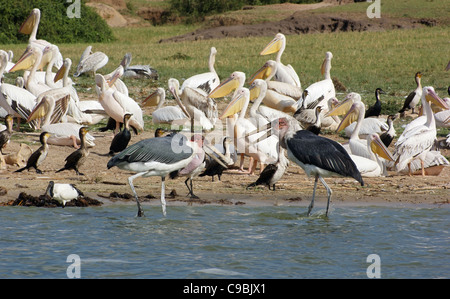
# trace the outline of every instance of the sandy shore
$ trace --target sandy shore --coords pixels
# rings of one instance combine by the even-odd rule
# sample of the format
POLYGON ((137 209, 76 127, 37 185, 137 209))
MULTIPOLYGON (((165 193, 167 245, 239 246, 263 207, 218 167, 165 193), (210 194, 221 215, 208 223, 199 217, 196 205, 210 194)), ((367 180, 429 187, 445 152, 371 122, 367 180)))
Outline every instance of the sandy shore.
MULTIPOLYGON (((101 155, 107 152, 112 138, 112 132, 93 132, 96 146, 91 148, 88 162, 79 170, 86 175, 79 176, 73 171, 54 172, 64 165, 64 159, 75 149, 72 147, 51 145, 49 155, 41 167, 43 174, 37 174, 34 170, 14 173, 19 167, 9 165, 0 171, 0 186, 1 190, 0 203, 4 204, 17 198, 20 192, 36 196, 43 194, 50 180, 57 182, 74 184, 88 196, 100 200, 105 204, 135 204, 134 198, 130 198, 131 190, 127 182, 130 172, 113 168, 108 170, 106 166, 109 157, 101 155), (123 195, 127 194, 128 198, 110 197, 113 192, 123 195)), ((194 192, 200 199, 192 200, 186 196, 188 191, 184 183, 185 178, 166 179, 166 191, 168 206, 175 205, 242 205, 251 206, 276 205, 308 206, 311 198, 314 180, 307 177, 301 168, 291 162, 287 171, 273 191, 264 186, 246 190, 246 186, 256 180, 259 175, 246 175, 233 170, 227 170, 223 175, 221 181, 211 181, 211 177, 201 177, 194 179, 194 192)), ((438 206, 448 206, 450 195, 450 167, 444 167, 438 176, 411 176, 390 172, 388 177, 364 178, 365 186, 361 187, 355 180, 348 178, 325 178, 333 191, 332 202, 333 206, 348 205, 397 205, 422 204, 438 206)), ((159 204, 161 178, 155 177, 136 179, 134 183, 139 196, 144 205, 159 204)), ((18 151, 21 143, 26 141, 34 151, 39 147, 38 134, 26 134, 18 132, 3 152, 12 153, 18 151)), ((319 185, 317 193, 317 207, 326 203, 326 192, 323 186, 319 185)), ((139 135, 133 135, 131 143, 154 136, 154 132, 145 132, 139 135)), ((326 136, 345 143, 345 139, 326 134, 326 136)), ((255 173, 259 174, 259 167, 255 173)), ((447 152, 442 153, 447 156, 447 152)))

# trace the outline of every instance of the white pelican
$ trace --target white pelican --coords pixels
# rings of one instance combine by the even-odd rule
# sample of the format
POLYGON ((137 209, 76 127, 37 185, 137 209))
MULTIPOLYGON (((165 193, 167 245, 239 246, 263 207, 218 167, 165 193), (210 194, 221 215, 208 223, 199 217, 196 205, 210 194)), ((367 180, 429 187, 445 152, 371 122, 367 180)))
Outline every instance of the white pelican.
POLYGON ((152 114, 152 122, 155 124, 171 124, 175 121, 188 119, 188 117, 182 110, 179 106, 167 106, 163 107, 166 99, 165 89, 159 87, 142 102, 143 107, 149 106, 153 106, 158 105, 152 114))
MULTIPOLYGON (((246 138, 246 134, 257 130, 257 126, 251 121, 245 117, 250 99, 250 91, 246 88, 238 88, 235 95, 220 117, 222 119, 240 111, 239 116, 234 125, 234 141, 235 147, 238 153, 242 153, 253 158, 253 163, 250 164, 248 172, 251 175, 254 171, 254 167, 257 161, 259 161, 261 165, 261 171, 263 170, 264 166, 277 160, 278 156, 276 145, 271 142, 267 142, 262 145, 263 141, 258 144, 254 143, 255 140, 249 140, 246 138)), ((243 166, 241 165, 241 171, 243 166)))
POLYGON ((6 72, 10 72, 8 71, 13 67, 15 63, 13 62, 13 58, 14 54, 12 50, 8 50, 7 53, 8 58, 7 60, 7 64, 5 70, 6 72))
MULTIPOLYGON (((46 141, 50 144, 65 146, 73 146, 78 149, 81 142, 79 138, 79 131, 82 126, 74 123, 63 122, 59 122, 67 112, 70 95, 67 94, 67 90, 62 89, 54 89, 43 93, 37 99, 38 103, 30 114, 27 120, 29 122, 44 117, 44 120, 41 126, 41 130, 51 133, 51 137, 46 141)), ((91 147, 95 145, 93 136, 87 133, 86 138, 86 144, 91 147)))
POLYGON ((422 75, 420 71, 415 74, 415 81, 417 85, 416 89, 409 94, 406 98, 404 102, 404 104, 401 110, 399 110, 400 116, 403 117, 405 113, 406 110, 412 109, 412 114, 414 114, 414 110, 416 106, 420 101, 422 96, 423 89, 421 85, 421 79, 422 75))
POLYGON ((77 69, 75 73, 74 72, 74 77, 78 77, 79 76, 83 73, 87 73, 88 72, 93 71, 94 75, 96 74, 96 71, 106 65, 108 61, 108 57, 105 53, 97 51, 98 52, 92 53, 92 46, 88 46, 82 54, 78 66, 77 64, 77 69))
POLYGON ((215 47, 211 47, 209 59, 209 72, 207 72, 195 75, 188 78, 182 83, 180 90, 183 91, 185 87, 198 88, 203 90, 209 94, 213 90, 220 84, 220 80, 214 66, 215 62, 215 58, 217 51, 215 47))
POLYGON ((318 105, 325 106, 329 99, 336 96, 335 89, 330 73, 331 67, 331 60, 333 57, 332 53, 328 51, 325 54, 325 58, 322 64, 321 69, 321 73, 325 76, 323 80, 316 82, 312 84, 305 89, 307 92, 306 97, 300 99, 297 103, 298 107, 305 106, 303 107, 314 108, 318 105))
MULTIPOLYGON (((448 167, 450 163, 439 151, 431 150, 427 152, 423 163, 425 164, 423 166, 424 168, 426 174, 429 167, 440 166, 442 165, 448 167)), ((413 159, 409 167, 405 165, 405 168, 399 170, 400 173, 409 174, 409 173, 414 174, 419 171, 420 171, 421 174, 422 166, 421 161, 418 159, 413 159)))
MULTIPOLYGON (((365 138, 369 134, 374 133, 381 134, 389 129, 389 127, 385 119, 381 118, 364 118, 365 112, 364 113, 363 118, 360 122, 359 135, 361 138, 365 138)), ((347 95, 344 101, 337 106, 332 110, 327 113, 326 116, 332 116, 344 114, 348 113, 351 106, 355 103, 362 103, 360 94, 353 92, 347 95)), ((345 128, 345 136, 350 137, 355 129, 357 123, 352 123, 358 117, 355 113, 354 116, 350 123, 345 128)))
POLYGON ((109 87, 115 83, 112 81, 108 84, 102 74, 95 74, 96 89, 99 99, 99 101, 107 115, 114 119, 116 122, 115 134, 119 131, 120 124, 123 120, 125 113, 129 113, 133 114, 129 121, 130 127, 132 127, 136 133, 144 130, 144 123, 142 110, 138 104, 131 98, 109 87))
POLYGON ((127 96, 129 96, 129 92, 127 87, 125 83, 120 79, 123 76, 124 72, 124 67, 120 64, 115 70, 108 74, 104 75, 105 80, 109 83, 111 81, 113 81, 113 85, 110 85, 110 87, 118 91, 127 96))
POLYGON ((380 115, 382 106, 381 103, 380 98, 380 94, 385 94, 385 92, 380 88, 376 88, 375 93, 376 101, 373 106, 370 106, 367 110, 365 114, 365 118, 370 117, 377 117, 380 115))
POLYGON ((275 61, 269 60, 253 75, 249 83, 251 84, 254 80, 259 79, 264 79, 267 84, 267 91, 265 96, 263 102, 266 106, 285 112, 290 112, 294 113, 297 109, 297 100, 302 96, 302 92, 301 88, 284 82, 272 81, 271 80, 276 72, 278 65, 275 61))
MULTIPOLYGON (((6 112, 6 114, 9 114, 16 118, 18 127, 19 127, 20 123, 20 119, 26 119, 32 110, 36 103, 36 97, 25 89, 9 84, 0 82, 0 105, 6 112)), ((2 77, 5 69, 7 60, 7 55, 5 51, 0 50, 0 78, 2 77)), ((36 123, 34 122, 29 125, 33 128, 36 128, 36 123)))
MULTIPOLYGON (((23 34, 29 34, 29 44, 27 45, 32 45, 42 50, 47 46, 52 45, 52 44, 45 40, 39 39, 36 38, 38 28, 41 14, 39 8, 34 8, 28 17, 20 27, 19 32, 23 34)), ((58 68, 60 68, 63 62, 62 54, 58 51, 58 57, 55 65, 58 68)))
POLYGON ((323 177, 351 177, 358 181, 363 187, 364 183, 362 177, 355 164, 346 151, 340 144, 332 140, 315 134, 306 130, 298 130, 297 132, 287 119, 281 118, 276 121, 274 128, 280 140, 280 145, 287 150, 287 155, 289 159, 297 164, 304 170, 308 177, 313 176, 315 177, 314 187, 312 199, 308 209, 307 215, 309 216, 314 205, 315 193, 318 180, 322 182, 327 191, 328 198, 327 202, 326 215, 327 217, 332 192, 331 188, 327 185, 323 177))
POLYGON ((200 89, 196 88, 185 87, 183 91, 180 91, 180 86, 178 80, 174 78, 170 78, 168 81, 168 85, 169 89, 174 96, 177 100, 179 104, 182 108, 186 109, 188 117, 193 118, 194 123, 200 122, 199 123, 204 130, 209 130, 213 129, 218 116, 217 105, 213 99, 209 97, 207 93, 200 89))
POLYGON ((277 81, 285 82, 296 86, 301 88, 301 83, 299 77, 292 66, 290 64, 284 65, 281 61, 281 57, 285 49, 286 45, 286 38, 284 34, 278 32, 274 38, 260 53, 260 55, 266 55, 271 54, 277 52, 276 60, 278 67, 274 79, 277 81))
POLYGON ((158 79, 158 75, 156 70, 150 67, 150 65, 136 65, 130 66, 131 60, 132 58, 131 53, 126 53, 121 63, 124 69, 124 72, 123 77, 140 78, 142 77, 158 79))
POLYGON ((136 174, 129 177, 128 182, 137 202, 138 210, 138 217, 144 216, 138 197, 133 184, 133 180, 139 177, 157 176, 161 176, 161 202, 163 215, 166 216, 165 185, 165 177, 170 173, 186 167, 192 160, 199 151, 200 147, 198 143, 202 137, 199 135, 195 137, 194 142, 189 141, 184 135, 178 133, 162 137, 151 138, 142 140, 130 146, 109 160, 106 167, 109 169, 115 166, 128 171, 136 172, 136 174))
POLYGON ((32 45, 27 47, 27 49, 19 60, 9 72, 12 72, 24 69, 29 69, 30 65, 32 67, 29 74, 25 84, 25 88, 37 97, 41 93, 52 88, 42 82, 37 80, 35 76, 38 67, 42 57, 42 51, 38 48, 32 45))
MULTIPOLYGON (((56 46, 52 45, 51 45, 49 46, 48 46, 44 49, 44 53, 49 52, 50 52, 51 57, 50 61, 47 65, 47 68, 45 74, 45 84, 52 88, 60 88, 64 86, 62 81, 55 81, 55 79, 56 73, 52 73, 53 66, 54 66, 57 59, 56 53, 59 52, 56 50, 58 50, 56 46)), ((66 79, 71 81, 71 79, 70 78, 66 79)))
POLYGON ((355 163, 358 169, 363 177, 376 177, 383 176, 387 175, 385 161, 394 161, 392 155, 385 146, 382 142, 378 134, 374 133, 367 136, 367 151, 370 155, 370 158, 367 158, 357 155, 350 154, 350 156, 355 163), (379 160, 378 155, 383 158, 383 160, 379 160))
POLYGON ((424 111, 426 115, 426 123, 417 122, 410 127, 411 123, 407 126, 395 144, 395 150, 394 155, 396 162, 396 166, 398 171, 402 169, 407 165, 410 167, 411 161, 417 158, 421 161, 422 169, 422 175, 425 176, 424 164, 426 153, 431 149, 435 142, 436 138, 436 126, 434 117, 428 100, 445 109, 449 108, 437 95, 431 86, 427 86, 423 88, 421 100, 424 111))
MULTIPOLYGON (((367 148, 367 144, 366 140, 360 139, 361 134, 360 133, 361 126, 363 125, 365 112, 365 106, 363 102, 358 101, 353 103, 349 111, 344 117, 341 122, 337 130, 339 132, 347 127, 356 120, 356 124, 352 132, 348 143, 351 154, 356 155, 370 159, 372 155, 371 151, 367 148)), ((366 137, 374 132, 365 134, 366 137)))

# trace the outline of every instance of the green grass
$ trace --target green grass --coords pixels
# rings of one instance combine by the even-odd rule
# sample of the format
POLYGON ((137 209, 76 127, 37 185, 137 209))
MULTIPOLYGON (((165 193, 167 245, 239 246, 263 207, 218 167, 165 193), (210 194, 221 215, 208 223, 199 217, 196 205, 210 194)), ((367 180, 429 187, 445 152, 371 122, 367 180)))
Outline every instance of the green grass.
MULTIPOLYGON (((281 61, 291 64, 298 72, 304 88, 312 83, 322 79, 320 68, 326 51, 331 51, 333 55, 331 75, 337 78, 351 91, 361 93, 364 102, 371 104, 375 101, 374 90, 379 86, 389 94, 382 96, 382 101, 386 103, 384 113, 392 113, 400 109, 405 96, 415 88, 414 75, 418 70, 423 73, 422 86, 432 85, 441 96, 446 96, 446 91, 450 81, 450 72, 443 71, 449 60, 450 45, 448 25, 407 30, 396 30, 381 32, 357 32, 292 35, 287 36, 287 47, 281 61)), ((200 27, 200 24, 186 26, 182 25, 171 25, 134 28, 113 28, 116 41, 108 43, 93 43, 93 51, 104 51, 109 57, 109 62, 99 73, 108 73, 115 69, 126 52, 131 52, 133 56, 132 64, 149 64, 158 70, 160 77, 159 81, 125 79, 132 97, 139 101, 149 94, 156 86, 167 87, 167 80, 173 76, 181 81, 190 76, 208 70, 208 59, 210 47, 215 46, 218 50, 215 67, 221 78, 225 78, 233 71, 243 71, 249 77, 268 59, 274 59, 275 55, 259 56, 259 53, 273 37, 234 38, 174 43, 159 43, 160 39, 190 32, 200 27)), ((418 17, 425 14, 419 4, 423 3, 430 6, 438 18, 442 18, 449 9, 441 3, 450 1, 409 1, 417 7, 409 7, 405 1, 391 1, 383 0, 382 13, 398 14, 403 8, 407 14, 414 9, 418 11, 418 17)), ((75 71, 81 53, 88 44, 58 44, 63 56, 71 58, 73 62, 71 74, 75 71)), ((82 92, 95 94, 93 76, 74 78, 82 92)), ((367 7, 367 3, 359 3, 326 9, 330 11, 355 10, 367 7)), ((16 61, 25 49, 26 44, 0 46, 3 50, 13 49, 16 61)), ((11 83, 17 74, 7 74, 6 81, 11 83)), ((340 93, 337 98, 342 99, 346 93, 340 93)))

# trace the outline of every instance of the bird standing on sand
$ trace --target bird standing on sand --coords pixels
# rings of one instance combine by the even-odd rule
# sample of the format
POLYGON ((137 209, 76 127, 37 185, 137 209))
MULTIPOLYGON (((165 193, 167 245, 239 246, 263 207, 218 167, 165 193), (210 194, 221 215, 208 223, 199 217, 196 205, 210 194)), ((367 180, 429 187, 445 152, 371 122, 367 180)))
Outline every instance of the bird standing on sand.
POLYGON ((8 115, 10 114, 6 115, 5 120, 6 129, 0 132, 0 153, 4 155, 3 150, 10 141, 10 139, 12 135, 13 118, 12 115, 8 115))
POLYGON ((131 138, 131 133, 129 127, 129 120, 133 114, 127 113, 124 115, 123 122, 124 126, 122 130, 115 135, 111 143, 110 148, 109 155, 112 156, 116 153, 120 152, 125 149, 128 145, 131 138))
POLYGON ((88 133, 88 129, 85 127, 81 127, 79 131, 79 137, 81 141, 81 143, 80 148, 73 152, 68 156, 66 157, 65 162, 66 160, 65 166, 57 171, 55 172, 57 173, 62 171, 67 170, 73 169, 79 175, 84 175, 83 173, 79 172, 79 168, 84 164, 89 154, 89 150, 86 145, 86 134, 88 133))
POLYGON ((327 185, 323 177, 341 176, 342 177, 352 177, 362 185, 364 185, 362 177, 355 164, 346 151, 340 144, 330 139, 316 135, 310 131, 304 130, 295 131, 294 126, 285 118, 281 118, 276 121, 274 129, 278 133, 280 141, 280 145, 287 150, 287 157, 301 167, 306 173, 308 177, 313 176, 315 177, 314 187, 312 199, 308 209, 307 215, 309 216, 314 205, 315 193, 318 180, 320 180, 326 189, 328 196, 326 212, 327 217, 332 192, 331 188, 327 185))
POLYGON ((36 151, 32 153, 27 162, 26 166, 15 171, 16 172, 21 172, 26 169, 34 168, 38 174, 42 174, 42 171, 38 168, 46 158, 48 154, 48 151, 49 147, 47 141, 50 136, 50 133, 44 131, 40 135, 40 141, 41 145, 36 151))

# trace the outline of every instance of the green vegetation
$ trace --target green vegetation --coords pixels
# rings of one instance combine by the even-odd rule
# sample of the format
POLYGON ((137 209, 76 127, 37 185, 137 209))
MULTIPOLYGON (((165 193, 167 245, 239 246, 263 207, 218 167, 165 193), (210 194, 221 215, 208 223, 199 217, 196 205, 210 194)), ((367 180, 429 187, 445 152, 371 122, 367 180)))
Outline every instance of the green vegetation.
MULTIPOLYGON (((321 79, 320 67, 326 51, 331 51, 333 55, 331 74, 347 87, 347 91, 338 93, 337 97, 342 100, 348 92, 354 91, 360 93, 364 102, 370 106, 375 100, 374 91, 379 86, 389 94, 381 96, 383 104, 383 114, 390 114, 399 110, 407 94, 415 88, 414 75, 418 70, 423 73, 422 86, 431 85, 442 97, 447 96, 447 88, 450 83, 450 72, 443 71, 449 60, 450 45, 448 41, 449 26, 439 26, 405 30, 395 30, 380 32, 356 32, 291 35, 287 35, 287 46, 282 58, 285 64, 291 64, 299 74, 303 88, 321 79)), ((215 68, 222 80, 236 70, 243 71, 249 77, 264 64, 267 59, 274 59, 275 55, 261 56, 259 54, 273 36, 241 38, 234 38, 174 43, 158 43, 161 39, 194 31, 202 24, 178 25, 120 28, 114 28, 113 32, 116 40, 108 43, 90 43, 93 47, 93 51, 104 51, 109 57, 109 63, 98 72, 105 74, 115 69, 126 52, 131 52, 133 56, 132 64, 149 64, 159 72, 160 77, 159 81, 128 79, 124 79, 133 98, 140 102, 157 87, 167 87, 167 80, 171 77, 177 78, 181 82, 189 76, 207 71, 210 47, 215 46, 218 51, 215 68)), ((81 53, 89 43, 79 39, 78 44, 57 43, 64 57, 69 57, 73 60, 72 72, 74 72, 81 53)), ((91 75, 72 79, 77 83, 77 88, 85 94, 95 98, 94 80, 91 75)), ((442 1, 411 0, 419 14, 424 13, 418 8, 428 5, 439 8, 435 12, 435 18, 440 19, 449 11, 441 6, 442 1)), ((367 2, 326 8, 327 11, 360 10, 367 8, 367 2)), ((394 13, 399 5, 406 1, 395 1, 383 0, 382 15, 394 13)), ((27 42, 20 44, 3 44, 0 48, 4 50, 13 49, 16 60, 23 52, 27 42)), ((12 83, 17 74, 6 74, 6 81, 12 83)), ((41 37, 40 28, 37 36, 41 37)), ((27 16, 28 11, 19 23, 27 16)), ((44 22, 45 16, 40 19, 44 22)))
POLYGON ((39 39, 44 39, 56 44, 61 43, 102 42, 108 42, 114 39, 112 31, 103 19, 89 7, 84 5, 84 0, 80 2, 80 17, 69 18, 67 14, 67 9, 73 3, 64 1, 44 0, 35 0, 13 1, 1 0, 0 11, 0 40, 2 44, 9 43, 23 43, 27 41, 29 36, 18 32, 21 25, 27 18, 33 8, 39 8, 41 12, 41 17, 37 37, 39 39))

